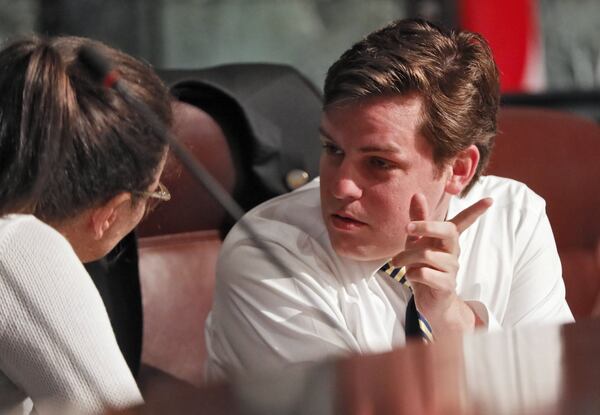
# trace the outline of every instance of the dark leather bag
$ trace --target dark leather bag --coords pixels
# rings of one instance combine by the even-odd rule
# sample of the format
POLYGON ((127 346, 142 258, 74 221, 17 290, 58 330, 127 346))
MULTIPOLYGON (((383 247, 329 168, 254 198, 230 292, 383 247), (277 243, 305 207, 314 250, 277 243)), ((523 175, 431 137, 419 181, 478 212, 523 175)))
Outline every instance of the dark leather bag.
POLYGON ((248 63, 224 65, 196 70, 158 70, 159 75, 170 85, 172 93, 177 99, 196 106, 209 114, 221 127, 227 138, 238 174, 234 197, 246 211, 265 200, 292 190, 288 178, 292 170, 307 172, 307 181, 317 176, 320 153, 318 131, 321 109, 321 97, 315 86, 291 66, 275 64, 248 63))

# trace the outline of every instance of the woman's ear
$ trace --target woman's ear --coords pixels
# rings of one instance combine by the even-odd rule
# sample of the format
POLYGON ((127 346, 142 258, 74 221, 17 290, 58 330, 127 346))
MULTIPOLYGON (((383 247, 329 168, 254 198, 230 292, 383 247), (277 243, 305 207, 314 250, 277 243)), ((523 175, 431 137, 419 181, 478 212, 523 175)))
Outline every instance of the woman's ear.
POLYGON ((470 183, 476 171, 480 158, 479 149, 474 145, 470 145, 470 146, 458 153, 455 157, 451 165, 451 174, 446 183, 446 192, 455 195, 460 194, 465 187, 470 183))
POLYGON ((121 206, 125 203, 129 203, 131 200, 131 193, 127 192, 121 192, 102 205, 92 209, 91 216, 91 225, 94 235, 94 240, 100 240, 115 222, 118 216, 119 208, 121 206))

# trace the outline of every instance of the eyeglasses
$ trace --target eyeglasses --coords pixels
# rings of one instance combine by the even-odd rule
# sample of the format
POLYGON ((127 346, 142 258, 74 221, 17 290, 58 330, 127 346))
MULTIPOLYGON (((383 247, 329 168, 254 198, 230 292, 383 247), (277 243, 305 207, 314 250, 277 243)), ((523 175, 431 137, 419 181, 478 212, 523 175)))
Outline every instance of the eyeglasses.
POLYGON ((146 215, 156 208, 159 203, 164 201, 168 201, 171 199, 171 195, 169 191, 163 183, 159 182, 156 191, 136 191, 135 193, 143 197, 147 197, 146 208, 146 215))

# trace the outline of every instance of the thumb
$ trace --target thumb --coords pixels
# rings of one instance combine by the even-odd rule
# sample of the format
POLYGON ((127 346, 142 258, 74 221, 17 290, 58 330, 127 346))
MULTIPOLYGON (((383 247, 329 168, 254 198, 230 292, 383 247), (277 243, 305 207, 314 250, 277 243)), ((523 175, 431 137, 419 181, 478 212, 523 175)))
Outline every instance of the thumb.
POLYGON ((428 208, 427 201, 425 197, 422 193, 415 193, 411 199, 409 211, 409 217, 411 221, 422 221, 427 220, 428 214, 428 208))
MULTIPOLYGON (((427 201, 425 197, 422 193, 415 193, 411 199, 409 210, 409 217, 410 221, 423 221, 427 219, 428 215, 428 206, 427 201)), ((407 236, 407 242, 414 242, 420 238, 413 236, 407 236)))

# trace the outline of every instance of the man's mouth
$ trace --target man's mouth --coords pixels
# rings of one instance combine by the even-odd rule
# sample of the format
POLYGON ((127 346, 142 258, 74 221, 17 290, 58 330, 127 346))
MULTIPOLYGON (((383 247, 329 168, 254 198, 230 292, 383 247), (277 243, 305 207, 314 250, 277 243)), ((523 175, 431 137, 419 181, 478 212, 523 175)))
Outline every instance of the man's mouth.
POLYGON ((349 230, 359 228, 367 225, 366 223, 354 218, 352 216, 340 213, 330 214, 331 221, 333 226, 338 229, 345 230, 349 230))

